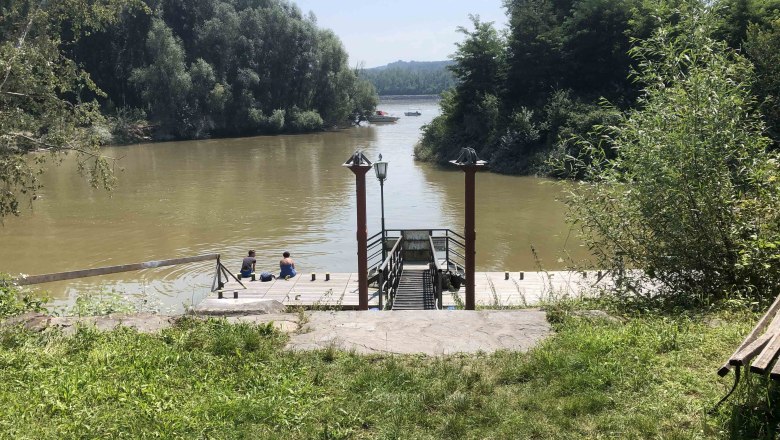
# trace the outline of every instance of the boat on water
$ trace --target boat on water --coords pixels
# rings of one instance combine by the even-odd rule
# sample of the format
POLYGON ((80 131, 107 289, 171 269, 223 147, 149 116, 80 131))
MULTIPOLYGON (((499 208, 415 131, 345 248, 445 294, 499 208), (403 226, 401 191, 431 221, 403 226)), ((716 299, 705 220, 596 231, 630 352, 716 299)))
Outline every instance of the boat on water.
POLYGON ((403 114, 406 116, 421 116, 421 112, 418 110, 411 110, 413 111, 408 111, 403 114))
POLYGON ((368 116, 368 121, 372 123, 383 122, 395 122, 400 118, 396 116, 392 116, 388 113, 380 110, 378 110, 373 114, 368 116))

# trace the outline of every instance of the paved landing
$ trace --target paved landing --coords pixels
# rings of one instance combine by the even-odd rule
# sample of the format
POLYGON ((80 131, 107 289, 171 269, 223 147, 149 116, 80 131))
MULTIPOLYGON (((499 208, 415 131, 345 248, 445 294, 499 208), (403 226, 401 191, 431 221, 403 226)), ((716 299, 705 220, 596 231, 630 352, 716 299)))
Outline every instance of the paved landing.
POLYGON ((437 311, 313 312, 307 314, 309 322, 305 323, 290 339, 287 348, 293 350, 311 350, 324 349, 332 346, 338 349, 366 354, 379 353, 442 355, 460 353, 493 352, 498 350, 527 351, 552 332, 542 310, 518 310, 448 311, 437 311))

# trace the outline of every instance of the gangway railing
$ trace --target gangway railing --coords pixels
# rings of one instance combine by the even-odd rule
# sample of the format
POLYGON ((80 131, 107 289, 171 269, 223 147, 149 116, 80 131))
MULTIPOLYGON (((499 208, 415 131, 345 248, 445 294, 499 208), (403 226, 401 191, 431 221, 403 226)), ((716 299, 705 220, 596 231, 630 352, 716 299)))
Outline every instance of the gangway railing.
POLYGON ((381 231, 368 238, 368 251, 369 283, 377 283, 379 290, 379 308, 383 309, 391 307, 403 268, 404 234, 411 231, 419 232, 424 231, 428 234, 429 262, 429 272, 426 276, 426 287, 433 289, 437 309, 442 309, 442 302, 444 278, 449 273, 457 273, 463 276, 465 265, 465 237, 449 229, 439 229, 388 229, 384 231, 384 237, 381 231), (385 249, 385 257, 383 260, 383 245, 385 249), (389 252, 386 248, 393 245, 389 252))
POLYGON ((385 260, 377 268, 379 294, 379 309, 391 308, 393 303, 400 280, 403 269, 404 255, 404 241, 403 235, 396 240, 395 244, 385 260))
POLYGON ((442 276, 443 276, 438 257, 436 247, 432 236, 429 235, 430 255, 428 276, 426 282, 431 285, 423 287, 432 289, 435 300, 435 307, 438 311, 442 309, 442 276))

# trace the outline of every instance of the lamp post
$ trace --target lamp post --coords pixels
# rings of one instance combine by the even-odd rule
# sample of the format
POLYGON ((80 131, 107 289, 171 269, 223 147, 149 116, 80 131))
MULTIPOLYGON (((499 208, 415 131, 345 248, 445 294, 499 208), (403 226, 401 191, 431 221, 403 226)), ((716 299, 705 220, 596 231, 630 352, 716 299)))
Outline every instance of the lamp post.
POLYGON ((367 232, 366 209, 366 191, 365 174, 372 168, 372 164, 361 151, 357 150, 342 166, 348 167, 356 176, 357 220, 357 231, 356 235, 357 241, 358 273, 359 289, 359 310, 368 310, 368 275, 367 252, 367 232))
POLYGON ((488 162, 478 159, 476 152, 473 148, 463 148, 458 158, 449 162, 459 167, 465 174, 465 229, 464 233, 465 239, 465 257, 466 273, 465 310, 475 310, 475 242, 476 238, 475 227, 475 174, 477 170, 486 166, 488 162))
POLYGON ((380 183, 381 214, 381 226, 382 238, 381 242, 382 250, 382 260, 384 261, 386 257, 386 236, 384 208, 383 185, 385 179, 387 178, 388 162, 382 160, 382 155, 379 153, 379 160, 373 164, 374 169, 376 176, 380 183))

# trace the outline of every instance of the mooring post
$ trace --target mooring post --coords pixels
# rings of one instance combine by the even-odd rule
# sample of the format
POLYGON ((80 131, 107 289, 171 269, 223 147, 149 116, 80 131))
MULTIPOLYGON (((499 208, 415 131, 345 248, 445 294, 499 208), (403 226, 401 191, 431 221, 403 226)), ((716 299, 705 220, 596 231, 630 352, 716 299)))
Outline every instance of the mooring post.
POLYGON ((464 170, 465 176, 465 229, 464 233, 465 243, 465 268, 466 272, 465 301, 465 310, 475 310, 475 242, 476 238, 475 225, 475 175, 478 169, 482 168, 488 163, 478 159, 476 152, 473 148, 463 148, 458 158, 449 162, 464 170))
POLYGON ((342 165, 347 167, 355 174, 356 180, 357 233, 356 234, 357 244, 359 305, 357 310, 368 310, 368 283, 367 242, 366 187, 366 182, 365 175, 372 168, 372 164, 359 149, 342 165))
POLYGON ((475 227, 475 181, 476 167, 472 166, 462 166, 465 176, 465 253, 466 277, 465 300, 465 310, 475 310, 475 256, 476 252, 475 247, 476 236, 475 227))

